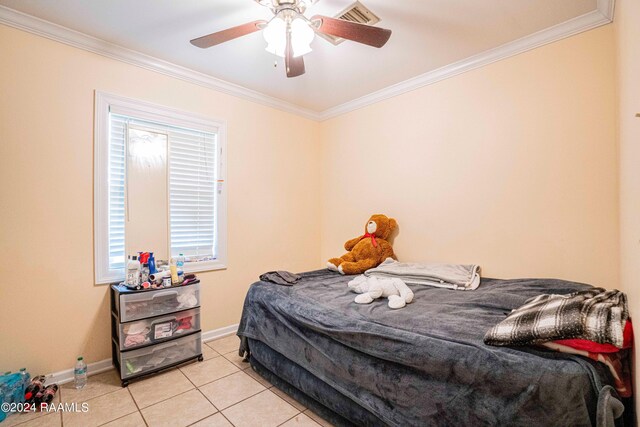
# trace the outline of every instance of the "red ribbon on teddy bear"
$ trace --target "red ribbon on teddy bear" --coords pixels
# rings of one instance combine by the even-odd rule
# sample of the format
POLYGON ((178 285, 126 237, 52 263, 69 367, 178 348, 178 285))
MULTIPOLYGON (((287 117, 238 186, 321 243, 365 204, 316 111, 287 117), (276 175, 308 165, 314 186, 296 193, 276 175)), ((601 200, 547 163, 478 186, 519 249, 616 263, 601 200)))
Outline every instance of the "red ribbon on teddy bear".
POLYGON ((375 234, 372 234, 367 232, 362 236, 360 240, 364 239, 368 237, 370 237, 372 241, 373 246, 376 247, 378 246, 375 236, 375 234))

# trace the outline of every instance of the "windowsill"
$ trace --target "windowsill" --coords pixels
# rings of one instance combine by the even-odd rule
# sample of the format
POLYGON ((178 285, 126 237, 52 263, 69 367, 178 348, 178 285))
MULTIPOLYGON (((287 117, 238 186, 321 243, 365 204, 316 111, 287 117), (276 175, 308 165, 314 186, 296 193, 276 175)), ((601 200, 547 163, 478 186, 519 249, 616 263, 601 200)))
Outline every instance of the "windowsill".
POLYGON ((209 261, 195 262, 185 263, 183 270, 185 274, 190 273, 207 272, 209 271, 224 270, 227 268, 226 263, 219 260, 209 261))
MULTIPOLYGON (((199 262, 185 263, 183 270, 185 274, 190 273, 197 273, 221 270, 226 270, 227 268, 226 264, 219 260, 214 261, 205 261, 199 262)), ((125 277, 123 276, 118 276, 114 275, 109 277, 104 278, 101 280, 96 282, 95 285, 109 285, 115 283, 122 282, 125 277)))
POLYGON ((101 277, 97 278, 95 284, 96 286, 109 285, 116 283, 116 284, 120 282, 124 281, 125 277, 124 275, 112 274, 110 274, 105 277, 101 277))

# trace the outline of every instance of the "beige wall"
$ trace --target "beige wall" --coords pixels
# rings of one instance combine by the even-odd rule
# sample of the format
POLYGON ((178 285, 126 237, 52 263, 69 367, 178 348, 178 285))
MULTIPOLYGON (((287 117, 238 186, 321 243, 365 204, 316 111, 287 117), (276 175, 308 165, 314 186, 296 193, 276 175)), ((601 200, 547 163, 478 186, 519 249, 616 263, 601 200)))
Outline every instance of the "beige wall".
POLYGON ((481 264, 485 277, 556 277, 610 287, 619 286, 618 181, 615 111, 616 106, 613 27, 605 26, 332 119, 322 124, 322 259, 342 254, 344 241, 359 234, 371 213, 385 213, 398 219, 400 229, 394 243, 400 260, 481 264))
MULTIPOLYGON (((618 114, 620 157, 620 224, 621 246, 621 287, 628 295, 632 319, 640 316, 640 145, 640 118, 634 116, 640 112, 640 51, 638 47, 640 40, 640 3, 636 0, 617 0, 615 21, 618 71, 618 114)), ((640 406, 638 395, 640 376, 638 369, 637 345, 636 348, 636 368, 635 385, 636 407, 640 406)))
POLYGON ((238 322, 246 289, 264 271, 278 268, 299 271, 317 267, 319 255, 319 214, 318 123, 209 90, 0 25, 0 183, 0 303, 0 367, 13 370, 26 366, 33 373, 43 373, 72 368, 77 355, 83 354, 89 363, 110 357, 110 327, 107 286, 93 286, 93 94, 96 89, 226 120, 228 124, 228 270, 201 274, 203 293, 203 330, 210 330, 238 322))

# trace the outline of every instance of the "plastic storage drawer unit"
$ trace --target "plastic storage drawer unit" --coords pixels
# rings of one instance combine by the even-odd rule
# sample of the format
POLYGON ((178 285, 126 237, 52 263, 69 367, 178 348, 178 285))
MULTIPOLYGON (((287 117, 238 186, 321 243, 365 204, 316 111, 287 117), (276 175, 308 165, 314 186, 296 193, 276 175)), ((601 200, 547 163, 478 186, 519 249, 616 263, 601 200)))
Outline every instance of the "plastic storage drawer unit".
POLYGON ((180 337, 200 330, 200 308, 193 309, 167 315, 147 319, 143 319, 125 323, 116 324, 117 338, 119 342, 119 346, 122 351, 129 350, 169 340, 176 337, 180 337))
POLYGON ((176 365, 201 355, 201 333, 197 333, 163 343, 135 350, 119 353, 119 363, 121 378, 123 381, 129 378, 147 373, 155 372, 167 367, 176 365))
POLYGON ((120 372, 122 387, 127 386, 130 381, 191 361, 203 361, 201 340, 200 289, 199 280, 189 284, 169 287, 138 290, 127 289, 123 284, 114 284, 110 287, 112 359, 120 372))
POLYGON ((119 293, 119 298, 115 302, 114 310, 119 314, 119 318, 121 322, 129 322, 135 320, 147 318, 185 310, 200 306, 200 286, 198 282, 193 284, 185 286, 129 293, 119 293))

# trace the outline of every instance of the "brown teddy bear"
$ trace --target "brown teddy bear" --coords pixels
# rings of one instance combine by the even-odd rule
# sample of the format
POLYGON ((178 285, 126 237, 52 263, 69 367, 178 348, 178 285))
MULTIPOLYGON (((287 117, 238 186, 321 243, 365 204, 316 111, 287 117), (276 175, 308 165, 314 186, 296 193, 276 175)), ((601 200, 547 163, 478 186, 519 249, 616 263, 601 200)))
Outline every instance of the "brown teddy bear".
POLYGON ((362 274, 367 270, 377 266, 389 257, 396 258, 391 245, 387 240, 391 234, 398 226, 396 220, 381 214, 371 215, 371 217, 365 226, 365 235, 357 237, 346 242, 344 246, 348 252, 339 258, 328 259, 327 268, 347 275, 362 274))

